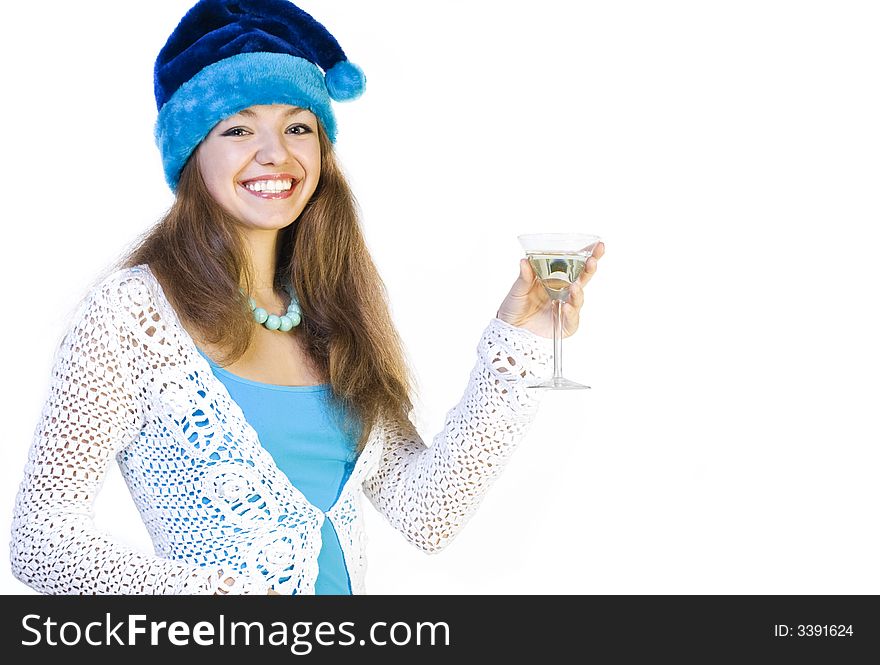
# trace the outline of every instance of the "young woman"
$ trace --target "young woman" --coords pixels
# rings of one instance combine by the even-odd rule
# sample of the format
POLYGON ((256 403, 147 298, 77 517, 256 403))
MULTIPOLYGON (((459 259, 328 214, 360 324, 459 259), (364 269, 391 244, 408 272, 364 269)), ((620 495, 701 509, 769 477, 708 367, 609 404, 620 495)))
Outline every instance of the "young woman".
MULTIPOLYGON (((531 423, 541 395, 524 384, 548 373, 552 319, 549 300, 527 262, 479 342, 478 357, 465 394, 429 447, 410 422, 412 386, 381 280, 367 251, 349 188, 334 157, 335 120, 329 103, 358 97, 366 81, 323 26, 286 0, 201 0, 181 20, 156 60, 157 136, 168 183, 177 195, 170 212, 119 263, 101 277, 84 300, 57 353, 48 397, 16 500, 10 557, 16 577, 45 593, 363 593, 365 569, 361 506, 362 494, 411 542, 428 553, 442 549, 466 523, 531 423), (154 544, 155 556, 127 549, 94 528, 91 509, 109 463, 115 457, 154 544)), ((565 336, 576 331, 584 289, 605 249, 599 244, 564 308, 565 336)))

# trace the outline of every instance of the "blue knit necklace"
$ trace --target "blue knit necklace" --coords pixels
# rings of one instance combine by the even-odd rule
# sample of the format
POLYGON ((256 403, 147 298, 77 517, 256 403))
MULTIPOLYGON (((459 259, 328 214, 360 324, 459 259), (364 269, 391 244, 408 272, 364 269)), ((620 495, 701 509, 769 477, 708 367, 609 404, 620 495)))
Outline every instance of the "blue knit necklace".
MULTIPOLYGON (((266 309, 257 306, 256 302, 252 297, 248 296, 250 308, 255 321, 270 330, 278 330, 282 332, 286 332, 297 326, 301 323, 301 309, 295 294, 291 285, 285 285, 283 288, 290 297, 290 303, 285 314, 281 315, 269 314, 266 309)), ((243 290, 240 291, 244 294, 243 290)))

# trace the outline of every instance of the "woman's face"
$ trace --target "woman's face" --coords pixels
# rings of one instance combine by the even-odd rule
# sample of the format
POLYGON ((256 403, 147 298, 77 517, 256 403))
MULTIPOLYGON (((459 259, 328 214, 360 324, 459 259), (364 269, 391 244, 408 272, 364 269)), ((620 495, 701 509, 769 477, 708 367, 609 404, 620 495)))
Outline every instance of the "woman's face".
POLYGON ((317 117, 311 111, 288 105, 276 104, 253 106, 225 119, 216 125, 198 147, 196 153, 199 169, 210 193, 219 204, 248 228, 274 230, 286 227, 298 217, 316 189, 319 180, 321 160, 317 117))

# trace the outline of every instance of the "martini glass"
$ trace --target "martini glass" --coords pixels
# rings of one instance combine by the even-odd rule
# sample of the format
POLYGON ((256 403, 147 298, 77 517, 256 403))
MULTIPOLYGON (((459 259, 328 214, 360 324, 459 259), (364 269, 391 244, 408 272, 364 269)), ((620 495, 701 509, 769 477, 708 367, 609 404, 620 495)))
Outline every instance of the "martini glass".
POLYGON ((552 377, 544 381, 528 385, 527 388, 544 388, 558 390, 589 389, 590 387, 565 378, 562 373, 561 352, 562 328, 562 305, 569 299, 571 285, 581 274, 594 249, 602 239, 598 236, 572 233, 519 234, 518 238, 535 273, 542 284, 551 301, 553 312, 554 368, 552 377))

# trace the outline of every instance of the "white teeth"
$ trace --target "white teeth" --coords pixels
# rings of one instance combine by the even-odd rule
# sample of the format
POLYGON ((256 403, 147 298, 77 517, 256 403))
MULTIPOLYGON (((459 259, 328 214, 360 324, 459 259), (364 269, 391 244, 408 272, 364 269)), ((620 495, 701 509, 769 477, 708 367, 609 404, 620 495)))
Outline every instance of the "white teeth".
POLYGON ((273 193, 290 190, 293 185, 293 180, 288 179, 286 180, 271 180, 255 181, 247 183, 244 186, 252 191, 258 192, 267 191, 273 193))

